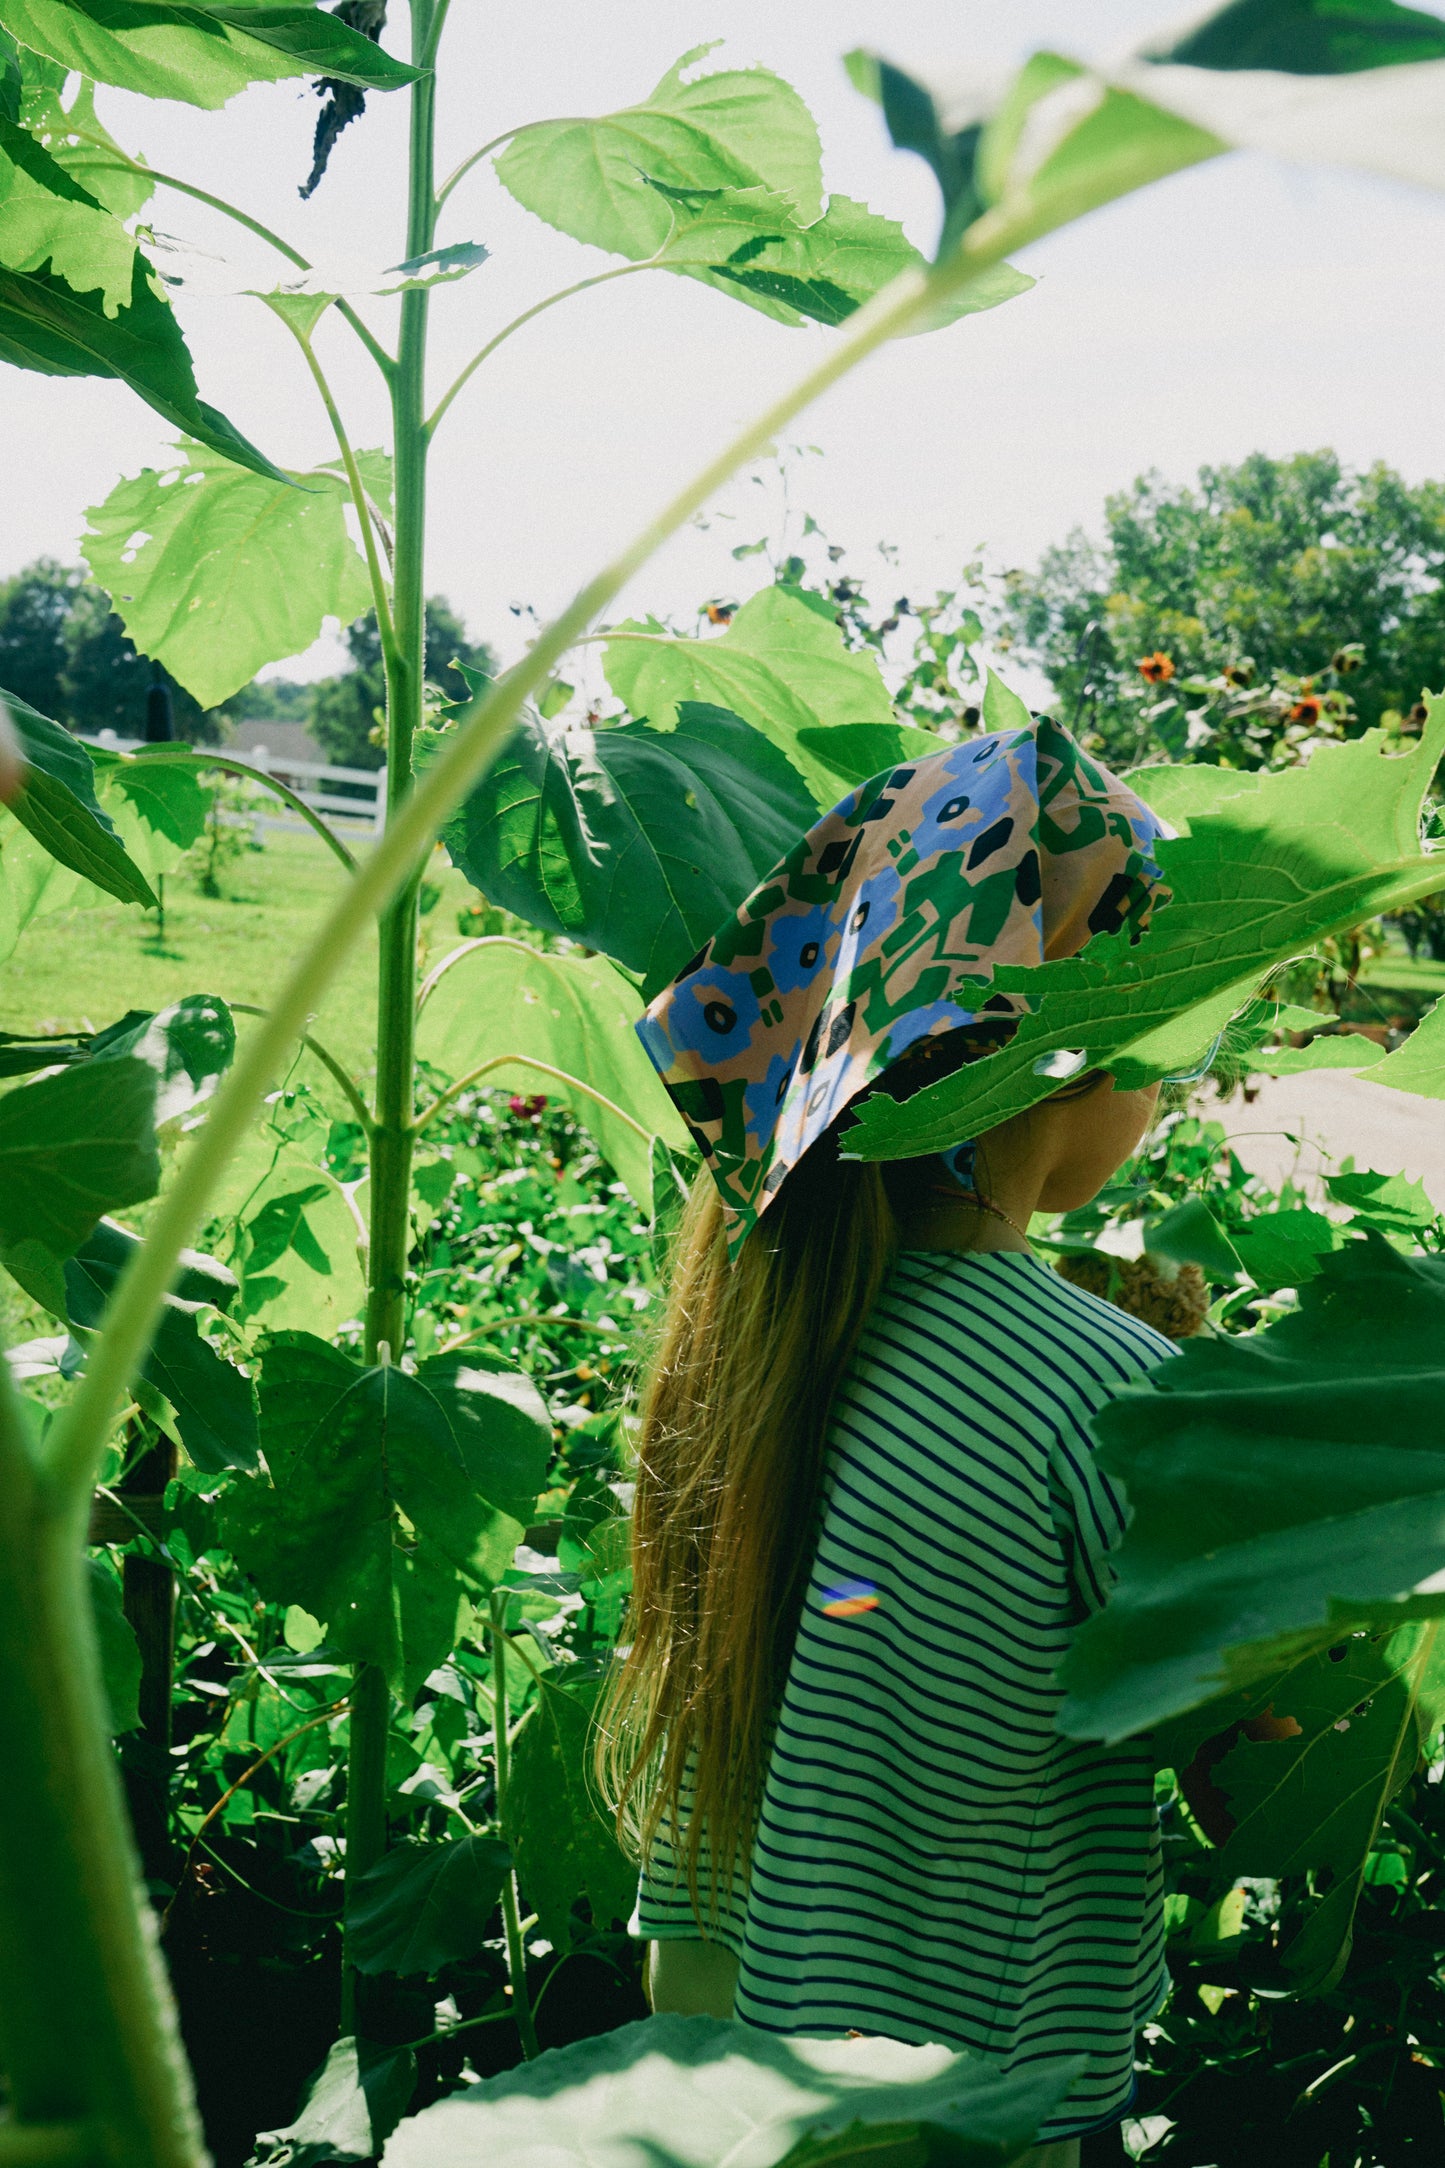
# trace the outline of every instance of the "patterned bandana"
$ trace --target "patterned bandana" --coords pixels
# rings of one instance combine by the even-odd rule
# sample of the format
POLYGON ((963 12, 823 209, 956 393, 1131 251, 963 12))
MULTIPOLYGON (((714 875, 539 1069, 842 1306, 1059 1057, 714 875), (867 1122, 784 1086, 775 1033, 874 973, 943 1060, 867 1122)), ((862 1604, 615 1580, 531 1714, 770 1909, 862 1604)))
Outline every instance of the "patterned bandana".
POLYGON ((977 737, 874 777, 819 820, 648 1010, 638 1034, 718 1184, 735 1248, 804 1153, 883 1072, 909 1054, 921 1085, 1009 1035, 1028 1000, 987 990, 996 965, 1033 965, 1077 952, 1095 932, 1140 932, 1160 888, 1152 844, 1163 828, 1146 804, 1045 717, 1033 728, 977 737), (959 1033, 942 1068, 940 1038, 959 1033))

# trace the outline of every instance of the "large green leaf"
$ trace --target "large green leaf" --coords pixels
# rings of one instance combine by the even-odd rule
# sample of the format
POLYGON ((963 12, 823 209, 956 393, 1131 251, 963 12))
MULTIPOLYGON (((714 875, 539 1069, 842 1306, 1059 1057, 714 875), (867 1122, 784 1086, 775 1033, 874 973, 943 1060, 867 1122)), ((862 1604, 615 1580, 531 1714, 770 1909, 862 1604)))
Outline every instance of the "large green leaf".
POLYGON ((1353 1918, 1365 1867, 1388 1805, 1416 1770, 1440 1714, 1440 1691, 1445 1679, 1436 1625, 1415 1623, 1388 1634, 1355 1634, 1280 1668, 1243 1690, 1164 1726, 1156 1735, 1157 1754, 1179 1772, 1191 1804, 1217 1848, 1204 1864, 1222 1891, 1246 1876, 1273 1878, 1307 1872, 1319 1877, 1316 1901, 1279 1954, 1282 1981, 1296 1994, 1320 1993, 1335 1983, 1349 1955, 1353 1918))
POLYGON ((79 293, 45 268, 23 273, 0 267, 0 360, 44 374, 118 378, 167 420, 238 465, 281 481, 283 474, 220 413, 198 398, 191 358, 172 310, 156 293, 143 258, 136 255, 129 302, 110 316, 100 293, 79 293))
POLYGON ((358 1882, 348 1881, 346 1923, 347 1958, 364 1974, 431 1975, 447 1964, 479 1953, 512 1861, 507 1846, 495 1837, 472 1835, 443 1844, 406 1840, 390 1849, 358 1882))
POLYGON ((84 0, 5 0, 5 25, 22 44, 87 77, 152 97, 171 98, 207 108, 218 108, 250 83, 312 74, 336 78, 379 90, 392 90, 416 79, 416 73, 328 11, 309 4, 269 4, 269 0, 84 0))
MULTIPOLYGON (((188 1253, 186 1269, 174 1293, 168 1295, 143 1371, 144 1379, 170 1402, 187 1455, 196 1467, 209 1473, 257 1466, 257 1426, 254 1395, 249 1377, 221 1357, 198 1328, 205 1307, 225 1308, 238 1291, 235 1277, 211 1259, 188 1253)), ((140 1246, 138 1237, 111 1221, 103 1220, 63 1267, 69 1319, 74 1325, 95 1330, 103 1329, 105 1308, 118 1277, 140 1246)))
POLYGON ((439 1357, 411 1376, 392 1366, 367 1368, 311 1334, 278 1334, 263 1351, 260 1366, 261 1443, 271 1481, 237 1485, 227 1495, 221 1519, 227 1542, 271 1599, 300 1605, 328 1624, 330 1643, 351 1661, 378 1663, 397 1692, 409 1696, 453 1645, 462 1589, 490 1586, 509 1564, 526 1522, 505 1509, 520 1504, 518 1461, 528 1455, 530 1503, 535 1503, 550 1447, 550 1426, 527 1405, 525 1381, 508 1380, 506 1390, 475 1360, 439 1357), (500 1503, 480 1486, 485 1480, 504 1495, 500 1503))
POLYGON ((1231 0, 1186 29, 1148 38, 1133 61, 1110 70, 1115 79, 1152 101, 1240 146, 1257 148, 1303 162, 1340 164, 1381 172, 1436 188, 1445 187, 1445 153, 1437 123, 1445 71, 1445 34, 1439 16, 1384 0, 1231 0))
POLYGON ((1445 1000, 1437 1001, 1402 1045, 1371 1068, 1371 1081, 1418 1096, 1445 1099, 1445 1000))
POLYGON ((148 1062, 130 1055, 108 1061, 91 1061, 15 1089, 0 1098, 0 1248, 8 1253, 15 1245, 37 1243, 58 1259, 71 1254, 105 1212, 140 1202, 154 1194, 161 1174, 154 1133, 156 1074, 148 1062))
POLYGON ((26 128, 0 114, 0 263, 16 271, 36 271, 46 264, 75 291, 99 290, 106 313, 112 316, 129 300, 132 291, 136 250, 134 240, 124 227, 26 128))
POLYGON ((519 133, 496 161, 497 176, 523 206, 571 237, 638 261, 654 255, 668 240, 674 221, 668 198, 653 183, 681 191, 769 189, 781 196, 804 226, 823 213, 820 150, 815 123, 797 92, 765 68, 721 71, 684 80, 684 73, 712 49, 704 45, 683 56, 642 103, 595 120, 563 120, 530 126, 519 133))
POLYGON ((91 1061, 110 1061, 135 1055, 149 1063, 156 1077, 155 1119, 157 1126, 188 1112, 210 1093, 235 1056, 235 1029, 229 1008, 218 997, 192 994, 156 1013, 132 1012, 92 1040, 86 1058, 91 1061))
POLYGON ((121 901, 153 907, 156 899, 144 874, 129 854, 95 795, 95 768, 87 749, 67 731, 13 695, 0 689, 0 699, 18 734, 26 762, 24 789, 10 810, 49 855, 121 901))
POLYGON ((1272 70, 1307 76, 1340 74, 1445 57, 1445 24, 1439 16, 1396 4, 1396 0, 1232 0, 1173 40, 1150 48, 1151 59, 1219 70, 1272 70))
POLYGON ((103 802, 132 858, 153 883, 171 871, 203 833, 213 794, 192 768, 159 760, 115 756, 99 751, 95 754, 103 802))
POLYGON ((737 716, 684 699, 674 728, 661 733, 643 721, 596 732, 523 722, 507 751, 445 829, 443 838, 455 863, 490 900, 549 932, 566 934, 609 955, 642 978, 645 999, 670 981, 816 817, 814 804, 791 763, 737 716))
POLYGON ((825 726, 894 725, 893 705, 874 654, 847 649, 831 609, 821 612, 795 590, 774 584, 748 600, 724 633, 708 639, 681 638, 633 624, 611 634, 602 654, 608 683, 633 714, 662 732, 674 729, 680 702, 697 701, 728 709, 768 737, 802 775, 817 809, 829 809, 841 796, 836 772, 798 736, 825 726))
POLYGON ((321 2069, 312 2078, 302 2110, 290 2126, 258 2135, 256 2161, 282 2168, 323 2168, 335 2162, 371 2163, 379 2159, 384 2144, 405 2113, 416 2085, 416 2057, 409 2048, 387 2046, 346 2035, 334 2042, 321 2069))
POLYGON ((387 2168, 543 2168, 715 2168, 873 2168, 997 2168, 1016 2157, 1058 2107, 1082 2065, 1077 2060, 1045 2059, 1008 2076, 982 2059, 936 2046, 909 2046, 879 2037, 832 2040, 781 2037, 713 2018, 666 2016, 640 2021, 571 2045, 437 2102, 400 2126, 387 2149, 387 2168))
POLYGON ((465 945, 439 966, 424 1000, 418 1023, 418 1052, 456 1080, 493 1061, 482 1080, 490 1088, 545 1093, 568 1107, 590 1131, 644 1213, 651 1211, 653 1135, 685 1149, 687 1136, 635 1034, 642 1005, 604 958, 547 954, 523 942, 497 936, 465 945), (546 1073, 529 1066, 529 1060, 546 1064, 546 1073))
MULTIPOLYGON (((832 196, 823 217, 806 226, 793 217, 788 200, 770 189, 725 191, 662 191, 673 205, 677 225, 657 258, 660 266, 700 279, 792 327, 808 320, 838 324, 903 271, 924 262, 899 225, 846 196, 832 196)), ((957 304, 946 305, 929 329, 993 307, 1029 289, 1035 281, 1004 263, 983 276, 957 304)))
POLYGON ((1416 1619, 1445 1616, 1445 1440, 1438 1415, 1445 1390, 1445 1259, 1401 1255, 1377 1234, 1323 1257, 1318 1277, 1301 1289, 1299 1310, 1255 1336, 1191 1341, 1143 1387, 1126 1391, 1097 1418, 1103 1464, 1125 1483, 1132 1510, 1129 1530, 1113 1560, 1118 1582, 1107 1608, 1081 1628, 1063 1673, 1069 1691, 1060 1722, 1070 1735, 1119 1739, 1249 1686, 1293 1660, 1338 1644, 1352 1628, 1389 1632, 1416 1619))
POLYGON ((594 1926, 605 1931, 614 1919, 625 1922, 633 1910, 637 1883, 636 1865, 621 1850, 610 1818, 596 1796, 591 1779, 592 1723, 598 1683, 569 1686, 565 1673, 541 1679, 534 1701, 518 1730, 507 1793, 504 1832, 512 1849, 524 1901, 537 1913, 542 1932, 562 1952, 572 1945, 572 1903, 585 1895, 589 1902, 594 1926))
POLYGON ((1221 996, 1235 1006, 1267 972, 1325 937, 1440 886, 1440 861, 1424 854, 1419 841, 1422 802, 1445 740, 1445 698, 1434 698, 1420 744, 1405 756, 1387 756, 1380 733, 1321 749, 1309 766, 1255 777, 1255 787, 1222 797, 1214 811, 1191 817, 1188 833, 1156 845, 1164 880, 1173 895, 1138 942, 1098 935, 1078 957, 994 974, 995 989, 1024 995, 1037 1005, 999 1051, 901 1105, 880 1092, 861 1105, 848 1149, 867 1160, 919 1156, 945 1148, 1035 1103, 1055 1087, 1048 1057, 1082 1050, 1089 1066, 1108 1067, 1127 1089, 1169 1072, 1183 1043, 1201 1035, 1207 1045, 1221 996))
POLYGON ((215 1198, 216 1233, 212 1241, 242 1282, 237 1314, 269 1330, 297 1330, 329 1338, 359 1316, 365 1300, 365 1284, 357 1248, 362 1228, 338 1182, 301 1148, 263 1128, 252 1131, 228 1166, 215 1198))
POLYGON ((129 220, 149 202, 155 185, 149 173, 129 160, 100 121, 95 110, 94 83, 72 76, 66 68, 23 46, 18 51, 21 92, 17 118, 74 180, 118 219, 129 220))
POLYGON ((364 562, 347 531, 342 509, 349 495, 343 478, 323 470, 276 482, 242 468, 199 444, 182 442, 176 464, 119 482, 104 502, 89 509, 82 553, 140 652, 161 661, 206 709, 217 706, 269 664, 311 646, 328 614, 348 623, 370 606, 371 593, 364 562))

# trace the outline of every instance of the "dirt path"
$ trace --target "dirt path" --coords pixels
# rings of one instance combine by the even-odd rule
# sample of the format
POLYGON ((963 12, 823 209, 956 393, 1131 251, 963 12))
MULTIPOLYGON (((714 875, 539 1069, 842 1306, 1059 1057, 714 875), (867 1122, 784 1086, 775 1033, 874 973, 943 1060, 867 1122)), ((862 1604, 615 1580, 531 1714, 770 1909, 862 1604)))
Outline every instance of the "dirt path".
POLYGON ((1258 1097, 1248 1106, 1238 1097, 1221 1108, 1207 1099, 1196 1108, 1202 1116, 1222 1120, 1243 1165, 1276 1185, 1291 1173, 1301 1180, 1326 1171, 1326 1154, 1338 1160, 1352 1154, 1358 1167, 1387 1174, 1404 1173, 1423 1182, 1434 1204, 1445 1210, 1445 1103, 1400 1093, 1347 1073, 1263 1080, 1258 1097))

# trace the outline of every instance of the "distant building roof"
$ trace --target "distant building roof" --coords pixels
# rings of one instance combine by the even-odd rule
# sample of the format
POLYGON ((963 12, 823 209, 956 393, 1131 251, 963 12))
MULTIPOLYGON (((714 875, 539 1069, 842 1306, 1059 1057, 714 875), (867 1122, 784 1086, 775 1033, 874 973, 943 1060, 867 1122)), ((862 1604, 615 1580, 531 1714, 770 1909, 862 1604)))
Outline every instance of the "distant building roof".
POLYGON ((262 747, 275 758, 325 763, 328 756, 303 724, 272 719, 248 719, 237 722, 226 749, 246 758, 262 747))

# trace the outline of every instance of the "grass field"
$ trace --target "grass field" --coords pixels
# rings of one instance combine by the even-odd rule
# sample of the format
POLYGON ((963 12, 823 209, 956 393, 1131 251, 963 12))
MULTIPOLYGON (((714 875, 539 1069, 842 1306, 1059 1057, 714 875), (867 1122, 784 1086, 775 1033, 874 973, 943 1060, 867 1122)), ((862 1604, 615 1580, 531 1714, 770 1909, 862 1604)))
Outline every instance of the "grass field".
MULTIPOLYGON (((205 993, 264 1007, 344 880, 344 870, 317 836, 273 831, 261 851, 248 851, 221 873, 219 899, 201 894, 196 876, 183 866, 166 881, 164 938, 157 938, 154 915, 120 905, 63 911, 34 920, 0 970, 0 1031, 53 1031, 104 1027, 130 1008, 157 1009, 185 994, 205 993)), ((317 1036, 359 1077, 373 1068, 376 933, 368 928, 330 992, 316 1023, 317 1036)), ((457 912, 475 893, 439 853, 428 878, 441 894, 423 920, 423 949, 432 962, 458 942, 457 912)))

